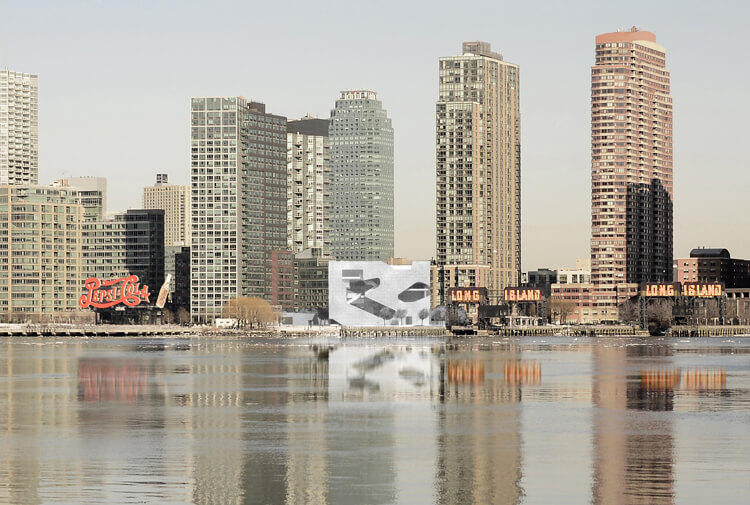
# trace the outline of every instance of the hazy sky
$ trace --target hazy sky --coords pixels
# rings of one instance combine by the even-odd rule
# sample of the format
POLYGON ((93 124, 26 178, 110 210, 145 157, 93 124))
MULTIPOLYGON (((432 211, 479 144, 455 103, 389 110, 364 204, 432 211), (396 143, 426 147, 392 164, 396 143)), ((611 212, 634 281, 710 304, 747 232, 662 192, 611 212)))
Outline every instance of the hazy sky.
POLYGON ((327 118, 340 89, 371 89, 378 92, 395 129, 396 255, 423 260, 434 256, 435 214, 435 103, 438 92, 438 57, 460 54, 462 40, 485 40, 521 69, 523 269, 572 266, 576 258, 589 255, 590 215, 590 68, 594 61, 594 36, 635 25, 654 34, 667 51, 674 101, 675 257, 684 257, 696 246, 728 247, 734 257, 750 258, 750 182, 746 146, 750 113, 748 20, 750 8, 744 1, 533 2, 375 1, 238 2, 224 1, 41 2, 0 0, 0 66, 40 75, 40 184, 65 176, 92 175, 108 177, 110 210, 140 207, 142 187, 154 183, 156 173, 168 173, 172 183, 189 184, 189 97, 209 95, 239 95, 265 103, 269 112, 297 119, 307 113, 327 118))

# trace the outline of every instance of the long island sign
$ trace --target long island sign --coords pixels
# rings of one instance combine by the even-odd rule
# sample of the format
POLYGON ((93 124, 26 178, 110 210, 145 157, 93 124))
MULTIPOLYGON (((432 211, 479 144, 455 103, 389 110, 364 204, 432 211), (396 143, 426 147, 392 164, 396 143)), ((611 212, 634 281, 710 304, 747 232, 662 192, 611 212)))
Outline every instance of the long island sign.
POLYGON ((140 286, 138 275, 132 275, 122 278, 110 280, 101 280, 97 278, 88 278, 84 283, 85 293, 79 298, 79 306, 84 309, 90 307, 103 309, 122 304, 126 306, 133 307, 138 305, 143 302, 149 303, 149 287, 146 285, 140 286))
POLYGON ((687 297, 706 298, 719 297, 723 295, 724 291, 724 284, 720 282, 689 282, 683 283, 675 282, 673 283, 645 283, 642 287, 641 292, 641 296, 646 297, 672 297, 680 295, 687 297))

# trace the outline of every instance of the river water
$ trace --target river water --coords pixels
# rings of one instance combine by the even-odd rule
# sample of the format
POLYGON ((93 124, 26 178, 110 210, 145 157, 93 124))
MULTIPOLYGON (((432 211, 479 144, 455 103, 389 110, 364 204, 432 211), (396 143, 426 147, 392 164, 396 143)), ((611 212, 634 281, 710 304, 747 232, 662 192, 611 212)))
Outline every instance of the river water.
POLYGON ((0 504, 190 503, 201 504, 422 504, 624 504, 750 504, 750 339, 495 338, 444 345, 444 340, 296 340, 199 338, 175 340, 121 339, 0 339, 0 504))

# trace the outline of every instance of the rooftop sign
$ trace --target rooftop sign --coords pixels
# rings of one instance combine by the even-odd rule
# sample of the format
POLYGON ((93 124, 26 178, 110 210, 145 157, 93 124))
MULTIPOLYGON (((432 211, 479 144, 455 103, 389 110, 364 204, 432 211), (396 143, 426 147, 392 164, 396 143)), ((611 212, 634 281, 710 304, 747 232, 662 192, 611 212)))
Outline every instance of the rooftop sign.
POLYGON ((449 299, 453 303, 479 303, 485 301, 487 296, 487 289, 483 287, 453 287, 448 290, 449 299))
POLYGON ((523 288, 513 287, 513 288, 504 288, 504 298, 506 302, 536 301, 541 301, 542 297, 541 289, 531 288, 523 288))
POLYGON ((84 309, 89 307, 100 308, 107 308, 122 304, 131 307, 137 306, 142 302, 149 302, 149 289, 147 285, 140 286, 138 275, 130 275, 130 276, 112 280, 101 280, 97 278, 89 278, 83 283, 87 293, 81 295, 79 302, 79 306, 84 309))
POLYGON ((641 290, 641 296, 646 297, 672 297, 679 295, 689 297, 709 298, 722 296, 724 287, 723 283, 719 282, 707 283, 687 283, 681 284, 678 282, 674 283, 646 283, 641 290))

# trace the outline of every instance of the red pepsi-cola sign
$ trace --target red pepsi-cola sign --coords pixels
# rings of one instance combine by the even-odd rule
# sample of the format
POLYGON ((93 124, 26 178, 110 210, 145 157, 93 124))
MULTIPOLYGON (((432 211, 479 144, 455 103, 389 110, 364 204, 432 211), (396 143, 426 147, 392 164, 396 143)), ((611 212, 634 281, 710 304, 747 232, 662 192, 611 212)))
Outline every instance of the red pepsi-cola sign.
POLYGON ((140 286, 138 275, 130 275, 130 276, 112 280, 101 280, 97 278, 89 278, 83 283, 86 291, 79 299, 79 306, 84 309, 89 307, 98 308, 107 308, 122 304, 132 307, 138 305, 143 302, 149 302, 149 289, 147 285, 140 286))

